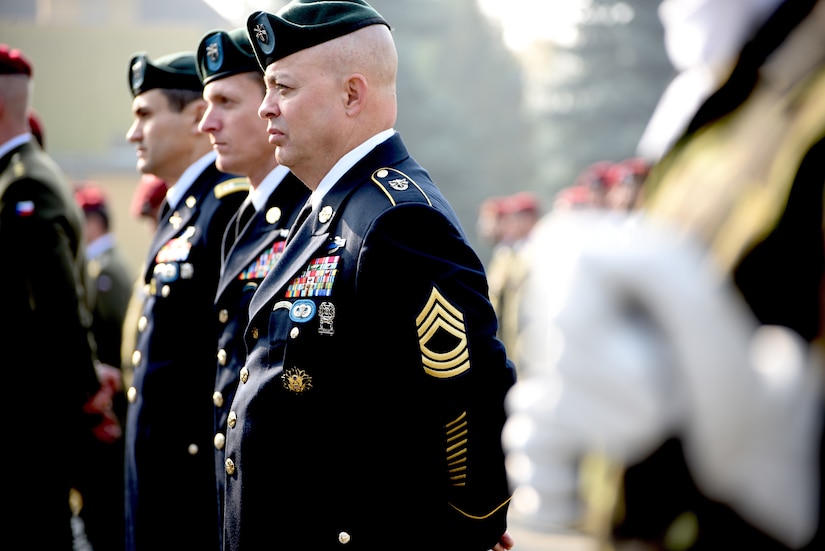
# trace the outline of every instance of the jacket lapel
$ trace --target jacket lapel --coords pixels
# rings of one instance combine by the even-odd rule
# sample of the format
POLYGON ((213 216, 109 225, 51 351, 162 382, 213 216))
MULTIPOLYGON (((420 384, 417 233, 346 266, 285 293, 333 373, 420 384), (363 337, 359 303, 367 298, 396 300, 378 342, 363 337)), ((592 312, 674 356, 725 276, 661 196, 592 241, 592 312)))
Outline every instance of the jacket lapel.
POLYGON ((328 240, 331 228, 336 227, 342 206, 350 195, 359 187, 369 183, 372 172, 378 167, 395 163, 406 158, 408 154, 397 132, 395 135, 374 149, 348 171, 326 194, 318 208, 313 210, 301 226, 293 229, 296 233, 287 246, 273 269, 266 277, 256 291, 250 305, 250 319, 254 318, 273 296, 281 292, 290 280, 297 276, 298 272, 306 266, 310 259, 319 255, 319 250, 328 240), (320 221, 319 215, 327 209, 331 212, 331 217, 324 222, 320 221))

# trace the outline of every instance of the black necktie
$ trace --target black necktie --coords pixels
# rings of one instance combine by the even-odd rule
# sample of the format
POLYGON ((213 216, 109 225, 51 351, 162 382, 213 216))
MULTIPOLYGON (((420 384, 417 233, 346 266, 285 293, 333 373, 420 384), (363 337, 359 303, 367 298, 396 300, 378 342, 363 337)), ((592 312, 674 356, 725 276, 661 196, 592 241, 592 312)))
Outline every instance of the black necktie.
POLYGON ((158 218, 157 222, 159 223, 163 220, 170 210, 170 206, 167 198, 164 198, 158 213, 158 218))
POLYGON ((235 216, 234 221, 230 221, 229 226, 225 232, 224 236, 223 251, 224 258, 226 258, 232 248, 237 241, 239 236, 256 212, 253 203, 250 201, 243 204, 235 216))
POLYGON ((256 212, 253 202, 249 200, 241 210, 239 215, 236 219, 235 230, 235 237, 236 241, 240 234, 244 229, 256 212))
POLYGON ((289 243, 309 216, 310 212, 312 211, 312 207, 311 198, 308 198, 306 202, 295 221, 291 227, 288 235, 285 241, 285 245, 289 244, 289 243))

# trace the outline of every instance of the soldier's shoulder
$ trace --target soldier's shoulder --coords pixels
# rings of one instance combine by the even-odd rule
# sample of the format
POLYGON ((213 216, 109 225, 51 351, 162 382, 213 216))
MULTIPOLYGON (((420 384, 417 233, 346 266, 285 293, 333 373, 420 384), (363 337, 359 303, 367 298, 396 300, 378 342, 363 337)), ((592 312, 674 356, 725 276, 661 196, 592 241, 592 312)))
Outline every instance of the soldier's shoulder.
POLYGON ((429 181, 417 181, 400 169, 391 167, 383 167, 373 171, 370 178, 377 188, 388 201, 392 207, 402 203, 422 203, 432 206, 432 200, 426 189, 429 185, 429 181))

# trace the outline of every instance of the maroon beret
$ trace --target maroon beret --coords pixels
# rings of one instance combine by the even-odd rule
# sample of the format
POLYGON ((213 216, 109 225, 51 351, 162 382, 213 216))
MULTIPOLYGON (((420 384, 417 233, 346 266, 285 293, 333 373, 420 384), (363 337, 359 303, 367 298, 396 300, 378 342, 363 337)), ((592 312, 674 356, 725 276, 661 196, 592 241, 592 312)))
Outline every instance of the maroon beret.
POLYGON ((104 192, 93 182, 84 181, 75 183, 75 198, 78 204, 85 212, 106 210, 106 198, 104 192))
POLYGON ((28 119, 32 134, 40 145, 41 147, 45 149, 45 132, 43 123, 36 111, 30 108, 28 119))
POLYGON ((0 44, 0 74, 9 75, 19 74, 28 76, 32 76, 32 67, 31 63, 25 55, 20 51, 5 44, 0 44))
POLYGON ((538 212, 539 208, 539 201, 537 195, 528 191, 521 191, 505 198, 502 205, 502 211, 506 214, 515 214, 523 212, 534 213, 538 212))
POLYGON ((160 206, 165 197, 168 187, 165 181, 151 174, 143 174, 134 193, 130 207, 131 214, 137 218, 141 216, 154 218, 156 209, 160 206))

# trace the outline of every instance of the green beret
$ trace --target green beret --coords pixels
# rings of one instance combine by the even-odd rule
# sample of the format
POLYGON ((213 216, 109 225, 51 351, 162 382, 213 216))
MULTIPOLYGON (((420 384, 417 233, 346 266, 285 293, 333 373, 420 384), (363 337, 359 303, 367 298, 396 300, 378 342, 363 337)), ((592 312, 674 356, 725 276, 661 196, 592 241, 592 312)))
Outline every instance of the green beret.
POLYGON ((229 32, 221 31, 213 31, 204 36, 199 45, 197 52, 197 62, 198 75, 204 85, 211 81, 241 73, 252 72, 262 73, 260 67, 255 56, 245 28, 239 28, 229 32))
POLYGON ((366 2, 362 0, 292 0, 275 14, 262 11, 252 12, 247 21, 247 30, 249 39, 253 46, 258 62, 263 70, 270 64, 299 51, 345 35, 370 25, 379 24, 391 27, 380 14, 366 2))
POLYGON ((202 84, 198 76, 196 59, 193 52, 183 52, 171 54, 161 57, 153 63, 145 52, 141 52, 132 56, 129 66, 129 83, 133 97, 149 90, 157 88, 202 91, 202 84))

